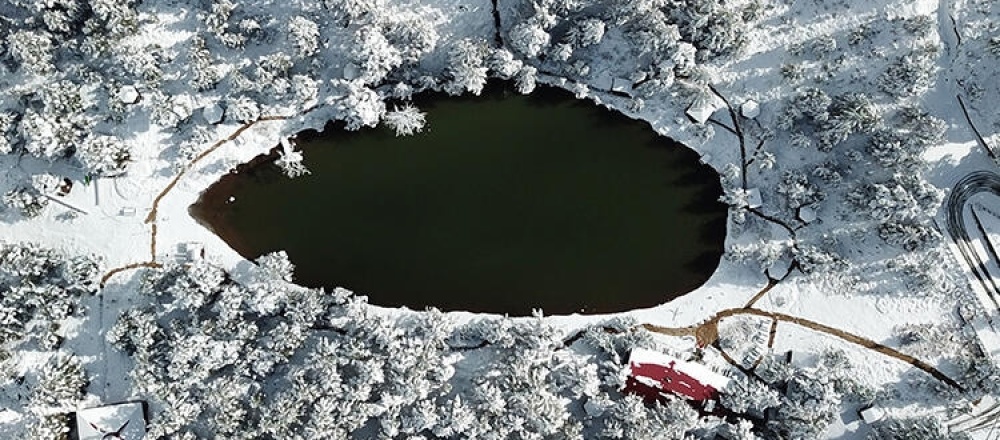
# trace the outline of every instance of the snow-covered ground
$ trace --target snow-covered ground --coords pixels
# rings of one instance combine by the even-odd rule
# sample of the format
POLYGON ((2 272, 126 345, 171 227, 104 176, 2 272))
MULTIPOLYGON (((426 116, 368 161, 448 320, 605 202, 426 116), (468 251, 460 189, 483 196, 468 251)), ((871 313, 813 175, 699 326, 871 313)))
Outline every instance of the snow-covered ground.
MULTIPOLYGON (((966 412, 986 412, 984 423, 955 422, 954 427, 991 426, 993 414, 984 406, 996 392, 997 313, 946 229, 946 194, 970 172, 998 170, 990 150, 999 151, 1000 6, 989 0, 623 1, 610 3, 497 1, 497 7, 484 0, 272 2, 195 1, 93 2, 69 1, 3 3, 0 127, 12 152, 0 156, 0 193, 21 188, 45 204, 35 216, 23 216, 9 199, 0 226, 0 242, 34 242, 68 255, 96 255, 106 284, 80 301, 54 332, 66 339, 54 347, 29 341, 3 339, 0 363, 0 439, 16 436, 52 408, 31 401, 29 390, 55 350, 77 355, 90 382, 78 408, 136 398, 153 401, 155 416, 181 425, 158 429, 225 437, 186 413, 162 375, 137 385, 131 382, 146 360, 107 341, 121 315, 152 309, 164 332, 184 333, 166 324, 182 309, 207 320, 218 318, 180 306, 182 295, 149 293, 164 284, 184 244, 201 243, 208 261, 254 292, 262 286, 292 295, 261 280, 261 272, 186 213, 204 187, 298 132, 340 119, 350 126, 376 125, 386 112, 383 100, 427 88, 474 94, 487 75, 512 80, 527 92, 535 81, 562 87, 635 118, 694 149, 720 174, 731 206, 727 255, 712 278, 697 290, 660 306, 610 315, 545 317, 553 342, 586 329, 627 322, 671 329, 660 333, 634 329, 602 343, 618 347, 645 346, 686 354, 697 353, 694 327, 718 330, 718 343, 705 349, 703 361, 740 377, 721 354, 764 377, 773 359, 792 351, 796 374, 851 378, 866 390, 820 392, 812 412, 838 416, 813 422, 818 432, 796 427, 789 437, 862 439, 876 434, 856 413, 870 404, 885 410, 886 420, 929 416, 944 422, 966 412), (119 175, 104 143, 109 137, 128 151, 127 169, 119 175), (46 174, 74 182, 66 195, 31 179, 46 174), (719 107, 704 125, 690 121, 685 111, 710 104, 719 107), (908 356, 954 380, 964 388, 959 392, 916 366, 908 356), (168 264, 164 272, 142 267, 113 270, 143 263, 168 264), (744 117, 740 109, 751 100, 761 114, 744 117), (85 38, 79 19, 102 30, 85 38), (800 220, 803 206, 819 214, 814 222, 800 220), (761 207, 746 203, 751 189, 762 195, 761 207), (74 17, 75 4, 90 18, 74 17), (26 375, 28 385, 11 385, 26 375)), ((457 391, 440 391, 433 404, 461 406, 462 390, 477 390, 476 375, 486 371, 503 378, 502 333, 537 324, 528 317, 508 320, 478 350, 442 349, 457 391)), ((585 392, 564 404, 586 437, 615 437, 596 428, 618 407, 585 392), (592 416, 581 401, 607 409, 603 416, 592 416)), ((554 384, 558 362, 584 368, 615 361, 615 352, 575 348, 569 352, 552 349, 544 384, 554 384)), ((363 313, 345 305, 341 321, 406 325, 428 314, 363 304, 363 313)), ((992 193, 970 199, 994 245, 1000 244, 1000 204, 992 193)), ((450 335, 499 317, 457 312, 445 315, 450 335)), ((314 338, 286 360, 293 365, 315 351, 321 330, 301 330, 314 338)), ((1000 277, 1000 268, 977 232, 975 246, 991 275, 1000 277)), ((793 374, 770 385, 782 383, 791 402, 806 386, 793 374)), ((463 432, 429 428, 421 435, 457 439, 463 432)), ((279 383, 276 373, 254 384, 272 392, 279 383)), ((795 418, 774 407, 766 412, 772 421, 795 418)), ((765 438, 779 431, 758 423, 753 434, 765 438)), ((991 429, 975 429, 968 434, 987 439, 991 429)), ((847 383, 823 379, 823 391, 847 383)), ((249 306, 264 321, 280 319, 249 306)), ((694 435, 715 433, 707 421, 694 435)), ((977 228, 966 213, 969 232, 977 228)))

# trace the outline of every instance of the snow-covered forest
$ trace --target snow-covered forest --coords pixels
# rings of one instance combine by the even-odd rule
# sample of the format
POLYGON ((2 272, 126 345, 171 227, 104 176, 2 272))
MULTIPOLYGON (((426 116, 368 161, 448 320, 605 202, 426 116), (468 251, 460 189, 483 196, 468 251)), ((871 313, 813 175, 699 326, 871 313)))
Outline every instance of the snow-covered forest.
MULTIPOLYGON (((846 401, 865 404, 892 390, 873 388, 853 376, 851 362, 839 351, 825 351, 813 367, 799 367, 770 356, 751 376, 733 372, 738 381, 721 397, 719 410, 708 412, 677 397, 651 403, 621 391, 623 364, 632 348, 673 349, 623 318, 600 322, 569 337, 539 316, 526 319, 479 317, 461 322, 434 310, 387 316, 371 309, 363 298, 344 290, 329 292, 302 288, 290 283, 292 266, 281 252, 258 259, 259 270, 252 278, 235 283, 221 268, 202 262, 147 271, 132 286, 147 305, 123 310, 104 337, 133 362, 127 379, 130 395, 148 399, 154 408, 150 438, 603 438, 615 439, 674 438, 817 438, 846 401)), ((19 356, 32 355, 38 369, 20 372, 24 359, 3 358, 2 400, 9 410, 23 412, 31 438, 65 438, 66 412, 87 402, 91 379, 81 366, 87 357, 74 354, 63 342, 64 323, 90 319, 99 265, 90 258, 67 257, 35 245, 5 245, 0 262, 5 290, 14 293, 4 298, 4 346, 19 356)), ((890 419, 874 438, 892 438, 898 430, 942 429, 936 419, 890 419)), ((685 355, 716 356, 707 351, 685 355)))
POLYGON ((1000 126, 995 79, 1000 70, 1000 7, 989 0, 605 0, 285 0, 0 0, 0 221, 0 438, 68 439, 75 409, 132 399, 149 403, 149 438, 650 439, 961 439, 983 434, 955 427, 957 418, 974 415, 998 390, 994 348, 977 325, 993 313, 981 306, 941 224, 943 199, 960 174, 992 167, 1000 126), (695 293, 655 308, 610 316, 512 317, 380 308, 348 290, 322 291, 294 285, 293 265, 280 251, 247 263, 189 219, 185 210, 199 191, 239 163, 278 147, 278 163, 290 178, 310 173, 290 137, 333 120, 349 131, 384 125, 403 137, 428 129, 424 113, 410 98, 429 89, 453 95, 479 94, 489 80, 508 81, 522 94, 548 84, 650 124, 652 130, 683 142, 719 173, 730 212, 726 255, 715 277, 695 293), (649 348, 702 363, 734 379, 713 408, 670 396, 651 403, 624 391, 623 371, 632 348, 649 348), (207 242, 207 258, 177 258, 176 246, 191 241, 207 242), (858 419, 870 407, 886 413, 878 421, 858 419))

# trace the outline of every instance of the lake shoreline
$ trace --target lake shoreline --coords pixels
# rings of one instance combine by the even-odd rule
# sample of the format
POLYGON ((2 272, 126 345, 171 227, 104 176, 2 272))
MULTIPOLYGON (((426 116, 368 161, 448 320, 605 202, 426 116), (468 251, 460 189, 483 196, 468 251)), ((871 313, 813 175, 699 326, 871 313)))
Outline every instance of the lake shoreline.
MULTIPOLYGON (((652 146, 656 154, 670 152, 670 164, 683 162, 686 167, 694 166, 698 171, 691 175, 684 174, 682 185, 707 185, 717 187, 711 194, 698 196, 699 202, 689 202, 676 209, 697 216, 714 210, 716 218, 708 223, 695 226, 696 236, 719 243, 711 256, 703 255, 687 263, 677 264, 687 270, 697 270, 700 274, 695 281, 682 282, 674 288, 652 289, 645 296, 652 298, 637 306, 650 307, 688 293, 703 285, 716 270, 722 253, 726 230, 726 208, 716 201, 722 190, 718 188, 717 175, 714 170, 698 162, 698 155, 687 147, 650 130, 645 123, 633 120, 619 113, 596 107, 590 102, 571 98, 567 92, 553 88, 546 87, 527 97, 505 91, 503 87, 494 86, 480 97, 468 96, 448 97, 441 93, 418 95, 414 101, 432 117, 435 113, 435 101, 467 103, 498 102, 507 99, 523 99, 526 111, 533 109, 544 112, 554 99, 573 111, 582 110, 589 112, 597 111, 612 115, 606 120, 584 125, 596 125, 623 123, 638 126, 629 130, 644 130, 643 138, 655 144, 641 146, 642 154, 654 154, 653 150, 644 150, 652 146), (708 205, 716 206, 710 210, 708 205)), ((225 175, 217 182, 202 192, 197 202, 189 208, 189 213, 203 226, 214 232, 234 249, 246 258, 251 259, 264 252, 254 249, 248 241, 254 239, 246 235, 242 236, 234 228, 225 226, 220 212, 230 208, 229 196, 238 190, 240 179, 263 179, 270 182, 278 178, 273 163, 277 156, 275 147, 267 154, 257 156, 249 162, 238 165, 233 173, 225 175), (260 173, 263 168, 273 168, 267 172, 260 173)), ((310 159, 323 151, 310 144, 315 139, 330 136, 341 140, 373 133, 379 130, 363 130, 359 132, 343 132, 341 123, 328 122, 322 130, 305 130, 294 137, 306 156, 306 166, 311 168, 310 159)), ((546 310, 561 313, 584 311, 588 313, 604 313, 635 308, 637 304, 633 303, 616 307, 585 305, 581 307, 561 308, 557 306, 567 301, 564 294, 552 302, 538 305, 546 310)), ((382 295, 372 292, 373 302, 390 307, 406 305, 418 308, 431 305, 448 310, 463 310, 475 312, 494 312, 501 311, 485 307, 479 308, 460 303, 450 304, 431 303, 419 304, 388 300, 382 295)), ((297 272, 296 281, 309 287, 325 287, 329 289, 338 285, 316 282, 315 277, 301 276, 297 272)), ((609 289, 607 296, 619 297, 622 291, 632 292, 631 288, 609 289)), ((583 276, 599 267, 610 267, 607 272, 614 272, 616 264, 610 262, 584 271, 583 276)), ((506 313, 527 314, 531 309, 504 309, 506 313)), ((601 301, 600 297, 604 295, 593 292, 591 302, 601 301)), ((292 249, 289 253, 294 263, 302 267, 295 257, 296 252, 292 249)), ((368 295, 367 289, 356 289, 349 285, 344 286, 368 295)), ((625 193, 617 199, 633 197, 625 193)), ((235 204, 245 198, 237 195, 235 204)), ((431 123, 431 131, 440 124, 431 123)), ((519 272, 536 270, 526 267, 519 272)), ((270 246, 270 250, 279 250, 277 246, 270 246)), ((631 278, 618 274, 619 279, 631 278)), ((487 284, 494 285, 497 280, 487 284)), ((662 269, 648 270, 657 272, 662 269)))

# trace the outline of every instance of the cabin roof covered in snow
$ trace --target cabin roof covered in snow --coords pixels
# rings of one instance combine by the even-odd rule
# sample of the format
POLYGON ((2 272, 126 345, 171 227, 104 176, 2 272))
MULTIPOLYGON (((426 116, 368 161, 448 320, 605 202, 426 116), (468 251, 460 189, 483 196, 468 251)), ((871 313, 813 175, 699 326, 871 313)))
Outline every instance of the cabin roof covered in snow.
POLYGON ((627 78, 623 77, 616 77, 612 79, 612 90, 616 92, 631 93, 633 90, 633 82, 627 78))
POLYGON ((747 203, 749 208, 754 209, 761 207, 763 204, 761 193, 758 188, 751 188, 747 190, 747 203))
POLYGON ((140 95, 139 91, 134 86, 130 85, 126 85, 119 90, 117 95, 120 102, 127 104, 133 104, 139 101, 140 95))
POLYGON ((723 103, 717 98, 713 97, 710 99, 698 100, 686 109, 686 115, 693 121, 699 124, 703 124, 707 122, 710 117, 718 110, 723 107, 723 103))
POLYGON ((79 410, 76 414, 78 438, 82 440, 103 440, 107 439, 136 440, 144 438, 146 431, 146 425, 142 402, 132 402, 79 410))
POLYGON ((202 115, 206 121, 211 124, 216 124, 222 121, 224 117, 225 111, 219 104, 213 104, 208 106, 207 106, 202 109, 202 115))
POLYGON ((885 411, 881 408, 877 406, 873 406, 863 410, 858 413, 864 421, 868 423, 872 423, 881 420, 885 415, 885 411))
MULTIPOLYGON (((661 378, 645 377, 638 367, 642 365, 655 365, 664 367, 691 377, 700 383, 716 390, 724 390, 730 382, 729 378, 714 371, 708 367, 698 363, 684 361, 666 354, 646 349, 634 349, 631 353, 626 373, 629 376, 646 385, 663 390, 661 378)), ((680 391, 675 389, 663 389, 667 391, 680 391)))
POLYGON ((799 219, 806 223, 814 222, 817 218, 817 214, 815 208, 808 205, 800 207, 798 211, 798 215, 799 219))
POLYGON ((760 115, 760 106, 758 102, 754 100, 748 100, 741 105, 741 113, 745 118, 753 119, 760 115))

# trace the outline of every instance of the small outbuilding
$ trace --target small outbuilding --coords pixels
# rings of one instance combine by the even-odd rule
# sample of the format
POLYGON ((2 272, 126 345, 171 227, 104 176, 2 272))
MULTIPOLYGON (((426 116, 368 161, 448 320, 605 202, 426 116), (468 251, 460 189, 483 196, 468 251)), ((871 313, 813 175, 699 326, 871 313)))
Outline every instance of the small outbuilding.
POLYGON ((885 410, 877 406, 870 406, 870 407, 863 409, 858 413, 862 420, 869 424, 874 423, 881 420, 885 417, 885 410))
POLYGON ((811 223, 817 220, 818 216, 814 207, 810 205, 802 206, 798 209, 798 217, 802 222, 807 223, 811 223))
POLYGON ((175 258, 178 263, 190 263, 202 260, 204 259, 205 253, 204 245, 202 243, 194 242, 185 242, 177 245, 177 253, 175 258))
POLYGON ((144 438, 146 433, 146 421, 142 402, 130 402, 80 410, 76 412, 77 432, 77 439, 82 440, 139 440, 144 438))
POLYGON ((691 121, 700 124, 705 124, 713 114, 725 105, 718 99, 713 97, 709 99, 700 99, 688 107, 686 111, 686 114, 691 121))
POLYGON ((117 96, 120 102, 124 104, 134 104, 138 102, 141 96, 137 88, 131 85, 126 85, 119 89, 117 96))
POLYGON ((353 80, 361 77, 362 73, 360 66, 353 63, 347 63, 343 68, 343 78, 347 80, 353 80))
POLYGON ((621 77, 616 77, 612 79, 612 85, 611 90, 618 93, 623 94, 631 95, 633 91, 633 87, 634 83, 627 78, 621 77))
POLYGON ((742 104, 740 109, 743 117, 750 119, 754 119, 760 115, 760 105, 757 101, 753 100, 747 100, 742 104))
POLYGON ((763 204, 762 197, 759 188, 751 188, 747 190, 747 207, 751 209, 755 209, 760 208, 763 204))
POLYGON ((631 352, 626 372, 626 380, 625 391, 638 394, 649 399, 658 399, 669 393, 692 401, 705 401, 715 398, 719 392, 724 390, 730 382, 729 378, 714 371, 700 363, 683 361, 663 353, 645 349, 635 349, 631 352))
POLYGON ((216 103, 202 108, 202 115, 205 120, 210 124, 216 124, 220 123, 223 119, 225 115, 225 110, 220 104, 216 103))

